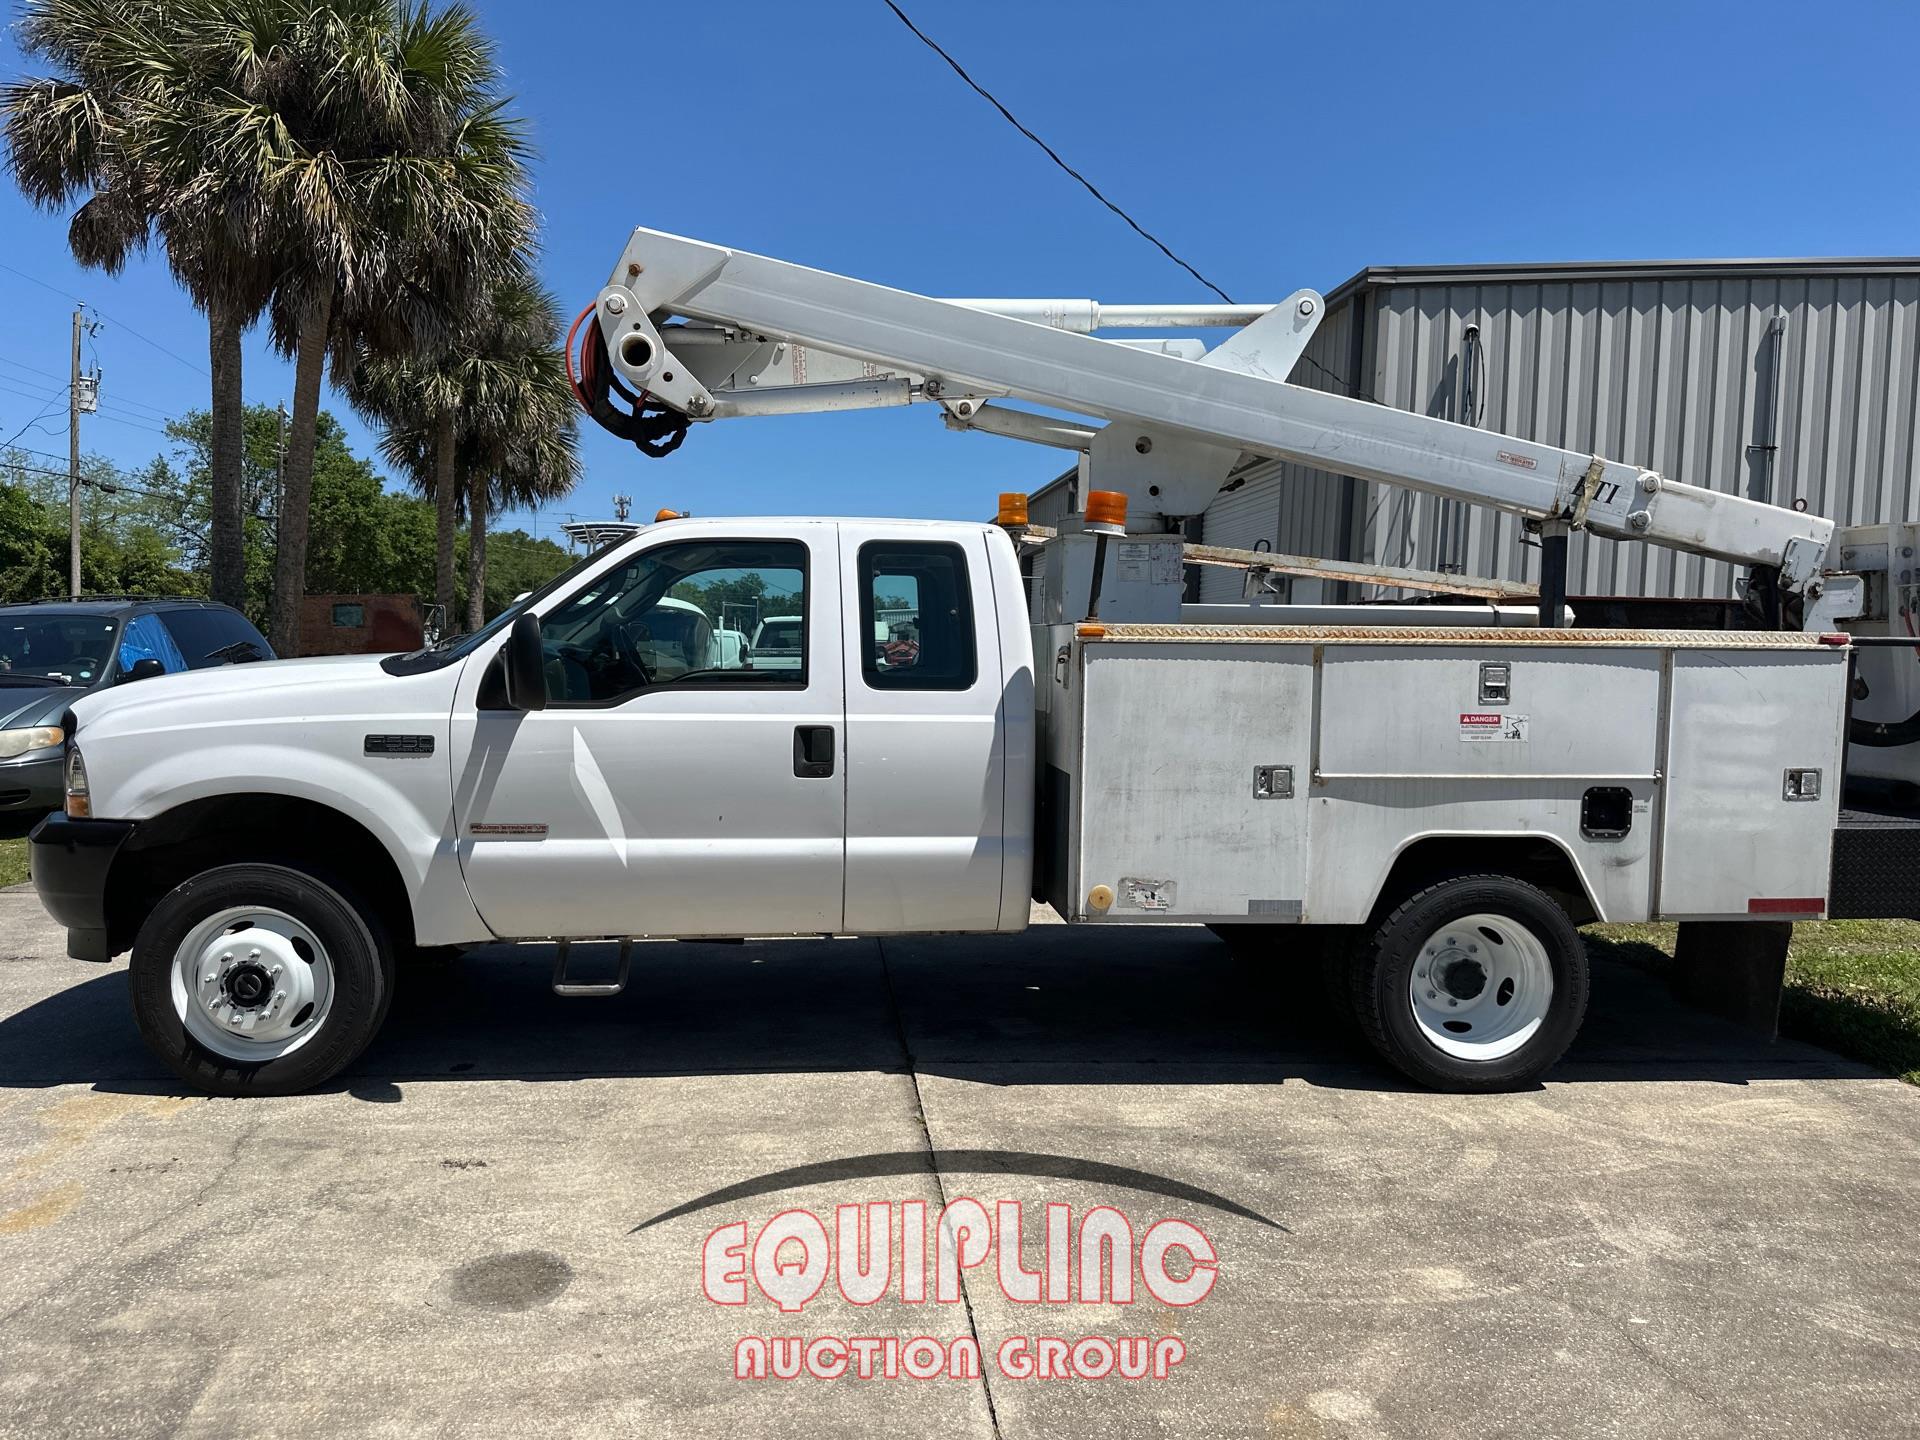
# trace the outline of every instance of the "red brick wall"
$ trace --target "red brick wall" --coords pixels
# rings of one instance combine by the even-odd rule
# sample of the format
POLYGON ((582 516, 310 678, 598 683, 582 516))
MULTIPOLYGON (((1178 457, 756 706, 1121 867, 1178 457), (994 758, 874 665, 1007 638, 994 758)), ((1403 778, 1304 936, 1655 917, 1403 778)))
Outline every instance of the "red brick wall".
POLYGON ((404 595, 325 594, 305 596, 302 602, 298 655, 311 655, 394 652, 418 648, 423 642, 422 616, 416 596, 404 595), (335 620, 351 618, 346 607, 357 607, 360 625, 339 625, 335 620))

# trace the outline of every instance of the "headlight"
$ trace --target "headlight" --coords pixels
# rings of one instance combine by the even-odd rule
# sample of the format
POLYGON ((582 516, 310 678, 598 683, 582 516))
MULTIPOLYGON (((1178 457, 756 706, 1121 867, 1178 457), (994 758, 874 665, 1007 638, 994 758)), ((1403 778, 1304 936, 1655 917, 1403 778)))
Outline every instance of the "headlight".
POLYGON ((65 769, 65 813, 71 818, 88 818, 90 814, 90 798, 86 768, 81 752, 77 748, 70 748, 67 754, 65 769))
POLYGON ((32 750, 59 746, 65 738, 64 732, 59 726, 36 726, 37 727, 0 730, 0 759, 11 759, 32 750))

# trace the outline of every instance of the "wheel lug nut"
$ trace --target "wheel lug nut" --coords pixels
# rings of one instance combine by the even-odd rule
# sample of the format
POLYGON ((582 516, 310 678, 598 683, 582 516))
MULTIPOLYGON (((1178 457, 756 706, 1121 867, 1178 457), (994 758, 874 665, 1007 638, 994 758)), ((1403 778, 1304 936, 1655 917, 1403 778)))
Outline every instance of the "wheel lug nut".
POLYGON ((1458 1003, 1457 999, 1449 998, 1448 1002, 1449 1008, 1457 1008, 1458 1003))
POLYGON ((1433 990, 1429 989, 1426 993, 1426 997, 1430 1000, 1437 999, 1437 993, 1433 990))

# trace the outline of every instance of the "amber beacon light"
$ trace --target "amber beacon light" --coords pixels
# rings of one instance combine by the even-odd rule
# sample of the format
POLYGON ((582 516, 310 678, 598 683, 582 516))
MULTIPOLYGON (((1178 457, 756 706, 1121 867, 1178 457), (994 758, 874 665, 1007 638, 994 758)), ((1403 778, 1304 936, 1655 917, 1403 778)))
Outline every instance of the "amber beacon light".
POLYGON ((1093 490, 1088 493, 1085 510, 1085 518, 1088 523, 1124 527, 1127 514, 1127 496, 1121 492, 1093 490))

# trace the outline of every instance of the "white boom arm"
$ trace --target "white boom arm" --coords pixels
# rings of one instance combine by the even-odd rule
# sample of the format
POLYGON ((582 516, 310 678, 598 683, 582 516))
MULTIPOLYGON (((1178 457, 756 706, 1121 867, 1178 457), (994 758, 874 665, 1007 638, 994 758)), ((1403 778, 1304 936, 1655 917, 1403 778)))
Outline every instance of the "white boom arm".
POLYGON ((643 228, 635 230, 598 301, 597 317, 613 368, 627 386, 692 419, 939 401, 952 420, 1057 445, 1090 440, 1098 483, 1129 492, 1130 512, 1156 518, 1198 513, 1243 452, 1484 505, 1538 521, 1779 570, 1785 588, 1815 592, 1835 526, 1823 518, 1666 479, 1649 469, 1285 383, 1324 306, 1310 290, 1274 306, 1099 306, 1089 301, 939 300, 643 228), (1084 332, 1126 323, 1171 328, 1210 325, 1245 326, 1225 344, 1205 354, 1197 341, 1112 341, 1084 332), (1006 396, 1114 423, 1108 434, 985 404, 1006 396), (1127 472, 1151 454, 1157 488, 1127 472), (659 327, 667 316, 694 323, 659 327))

